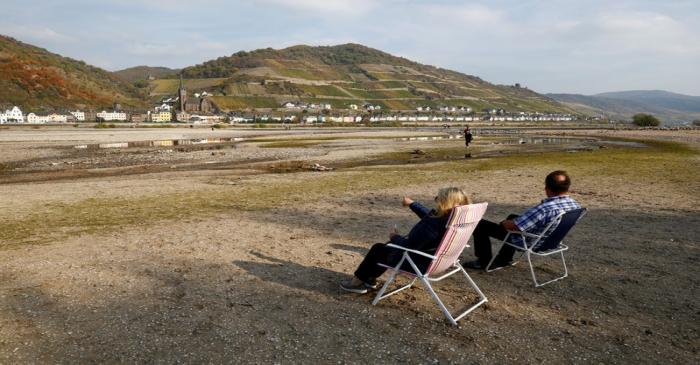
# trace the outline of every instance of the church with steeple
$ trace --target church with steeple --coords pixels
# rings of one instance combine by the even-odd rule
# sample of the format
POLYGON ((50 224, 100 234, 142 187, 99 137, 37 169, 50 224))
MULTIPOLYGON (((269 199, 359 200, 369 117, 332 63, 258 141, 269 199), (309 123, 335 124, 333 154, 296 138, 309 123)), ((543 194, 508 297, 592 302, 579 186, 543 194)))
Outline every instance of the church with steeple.
POLYGON ((180 82, 177 94, 178 106, 178 112, 183 113, 212 113, 214 110, 214 106, 206 93, 198 94, 193 94, 194 98, 189 98, 183 81, 182 72, 180 75, 180 82))

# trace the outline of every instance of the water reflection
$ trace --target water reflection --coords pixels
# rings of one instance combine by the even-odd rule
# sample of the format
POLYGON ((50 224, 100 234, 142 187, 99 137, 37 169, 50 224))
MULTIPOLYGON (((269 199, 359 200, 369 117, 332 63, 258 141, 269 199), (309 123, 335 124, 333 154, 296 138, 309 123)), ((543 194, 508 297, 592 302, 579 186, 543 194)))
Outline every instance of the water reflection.
MULTIPOLYGON (((502 136, 495 136, 492 134, 486 138, 486 144, 493 145, 524 145, 531 144, 536 145, 541 144, 564 145, 610 145, 641 148, 647 145, 637 142, 600 139, 596 138, 574 137, 542 136, 527 136, 513 137, 512 135, 502 136)), ((448 140, 463 139, 462 135, 453 134, 442 136, 419 136, 396 138, 395 141, 403 142, 418 141, 431 141, 448 140)), ((476 143, 480 142, 477 138, 476 143)))

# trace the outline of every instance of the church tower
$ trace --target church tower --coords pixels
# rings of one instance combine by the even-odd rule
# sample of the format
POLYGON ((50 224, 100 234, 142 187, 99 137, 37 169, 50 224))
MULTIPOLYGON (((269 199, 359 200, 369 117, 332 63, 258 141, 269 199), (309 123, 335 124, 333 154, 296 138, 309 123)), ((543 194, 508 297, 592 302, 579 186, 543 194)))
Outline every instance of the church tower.
POLYGON ((182 75, 182 73, 180 73, 180 83, 178 91, 179 107, 179 111, 182 112, 186 112, 186 105, 187 95, 186 90, 184 86, 182 75))

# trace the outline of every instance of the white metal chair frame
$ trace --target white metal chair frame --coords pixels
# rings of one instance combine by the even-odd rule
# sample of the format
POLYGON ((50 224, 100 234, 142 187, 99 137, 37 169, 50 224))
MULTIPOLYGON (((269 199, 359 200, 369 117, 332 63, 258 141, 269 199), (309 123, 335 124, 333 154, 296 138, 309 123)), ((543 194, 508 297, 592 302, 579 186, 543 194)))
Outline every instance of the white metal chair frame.
MULTIPOLYGON (((551 227, 557 227, 561 221, 563 216, 569 212, 562 212, 545 227, 541 234, 537 235, 525 232, 508 230, 508 232, 502 241, 501 247, 508 245, 515 248, 521 252, 521 256, 525 255, 528 261, 530 271, 535 287, 540 287, 565 278, 569 275, 564 256, 564 251, 568 251, 569 247, 563 244, 563 239, 558 243, 557 247, 544 251, 535 251, 539 243, 549 236, 544 234, 549 232, 551 227), (549 256, 558 253, 560 254, 564 272, 562 275, 540 284, 537 279, 532 261, 532 255, 543 257, 549 256), (522 237, 522 246, 508 241, 512 235, 518 235, 522 237)), ((492 269, 490 268, 497 256, 493 255, 489 263, 486 267, 486 272, 491 272, 501 269, 502 267, 492 269)), ((581 207, 582 212, 573 224, 572 227, 585 215, 587 210, 581 207)))
MULTIPOLYGON (((391 272, 389 277, 375 297, 372 303, 375 306, 379 301, 399 292, 412 287, 416 280, 420 280, 427 289, 451 324, 456 326, 459 320, 480 306, 488 301, 486 297, 461 265, 458 258, 451 264, 452 269, 447 272, 441 272, 439 277, 432 277, 430 273, 422 273, 418 268, 409 254, 410 253, 426 257, 432 260, 438 259, 438 256, 429 254, 421 251, 410 249, 390 243, 386 246, 404 251, 401 259, 395 266, 381 265, 388 268, 391 272), (458 272, 462 272, 472 288, 476 291, 479 296, 479 301, 468 308, 463 312, 452 315, 432 287, 431 282, 438 282, 458 272), (384 293, 389 286, 396 278, 397 274, 414 277, 409 283, 384 295, 384 293), (413 272, 401 270, 403 263, 407 261, 413 272)), ((459 229, 468 224, 462 224, 451 227, 459 229)), ((468 245, 466 242, 458 254, 460 254, 468 245)), ((468 240, 471 234, 466 239, 468 240)))

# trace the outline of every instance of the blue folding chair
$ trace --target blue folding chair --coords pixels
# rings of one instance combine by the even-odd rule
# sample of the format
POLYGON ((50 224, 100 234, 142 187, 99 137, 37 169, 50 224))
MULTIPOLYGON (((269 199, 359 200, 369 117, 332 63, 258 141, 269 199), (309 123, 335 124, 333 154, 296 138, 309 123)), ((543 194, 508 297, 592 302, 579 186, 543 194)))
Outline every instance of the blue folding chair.
MULTIPOLYGON (((587 212, 587 208, 580 208, 561 213, 544 229, 540 235, 517 231, 509 231, 503 240, 501 246, 508 245, 522 252, 527 258, 535 287, 540 287, 549 283, 560 280, 568 276, 568 271, 564 257, 564 251, 568 250, 568 246, 563 244, 563 239, 573 227, 587 212), (563 275, 542 283, 538 283, 532 261, 532 255, 544 257, 558 253, 560 254, 564 271, 563 275), (516 235, 521 237, 520 243, 509 242, 510 237, 516 235), (547 234, 553 226, 555 227, 551 233, 547 234)), ((496 270, 490 268, 496 258, 495 254, 485 269, 489 272, 496 270)))

